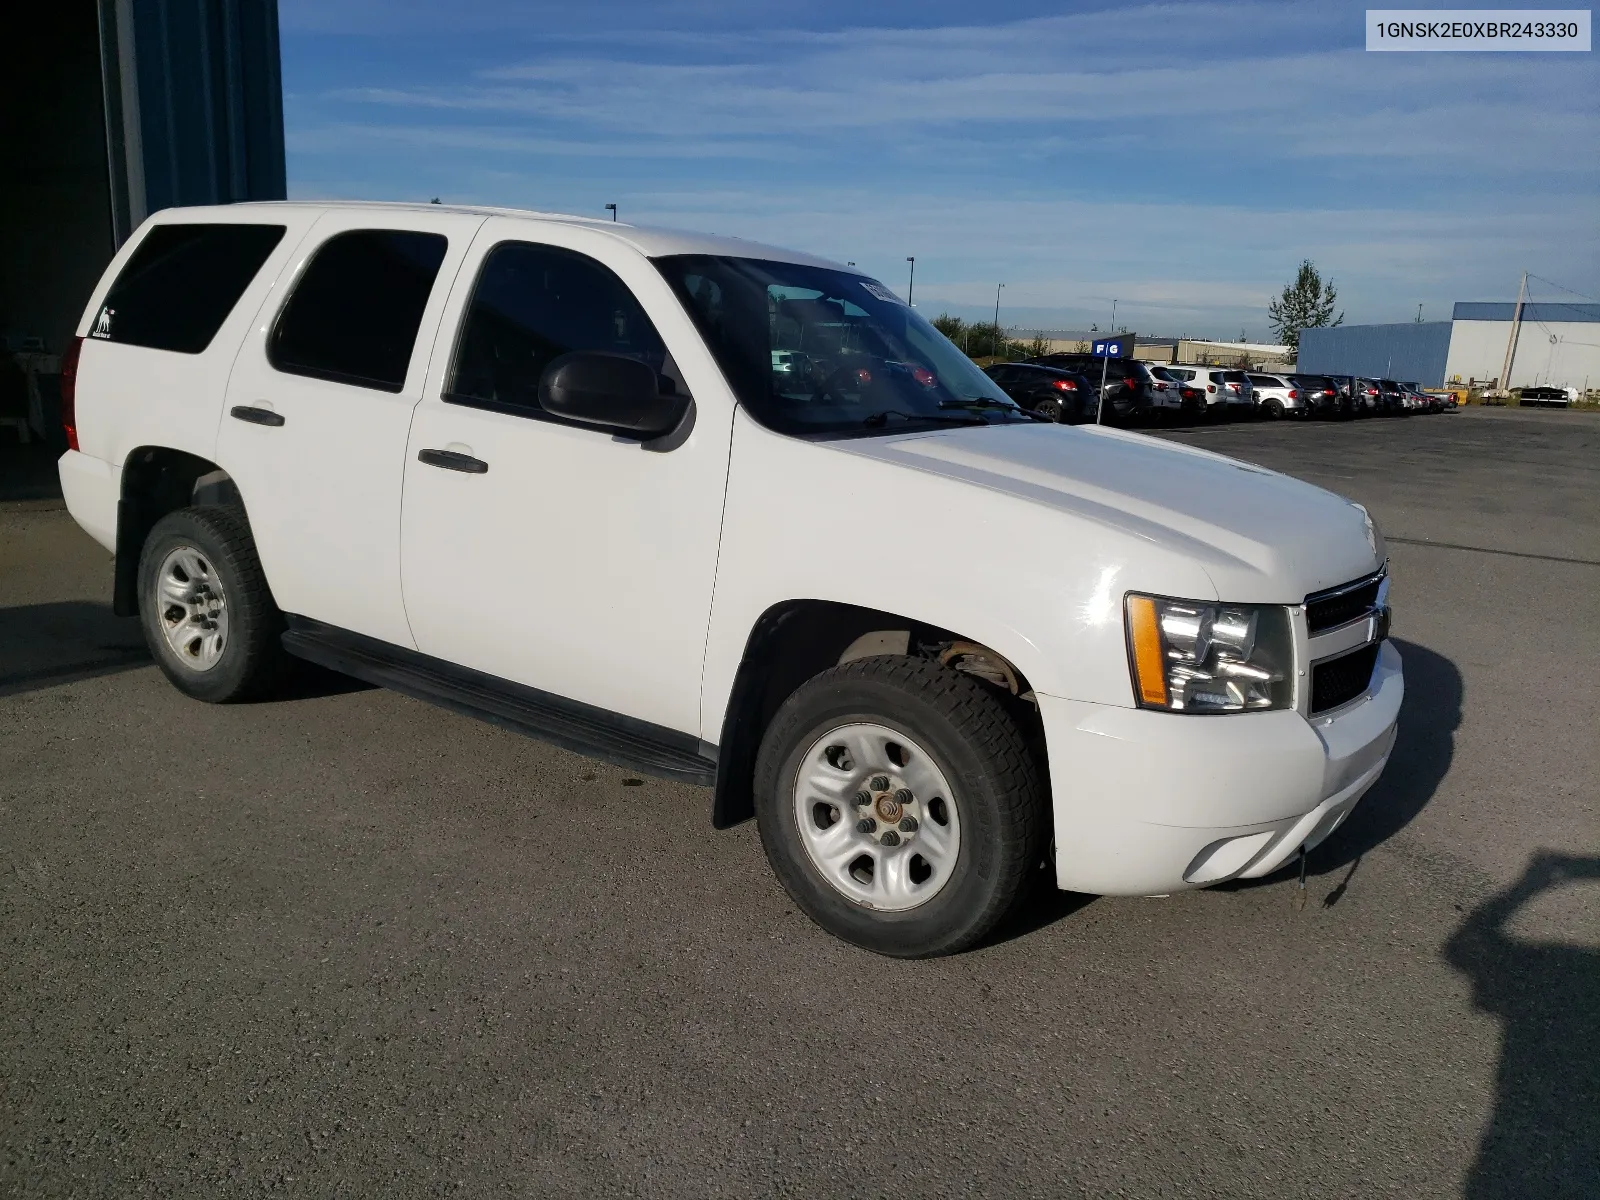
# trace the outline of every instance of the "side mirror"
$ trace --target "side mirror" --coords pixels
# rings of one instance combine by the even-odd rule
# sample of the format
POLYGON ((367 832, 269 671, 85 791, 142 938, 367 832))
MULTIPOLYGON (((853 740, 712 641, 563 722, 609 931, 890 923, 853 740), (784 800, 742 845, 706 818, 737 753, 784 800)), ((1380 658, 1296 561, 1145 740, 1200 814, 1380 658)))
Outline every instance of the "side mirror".
POLYGON ((614 429, 644 439, 658 438, 678 427, 689 402, 686 396, 661 394, 658 371, 639 360, 615 354, 584 351, 562 355, 548 365, 539 384, 539 403, 550 414, 578 422, 614 429))

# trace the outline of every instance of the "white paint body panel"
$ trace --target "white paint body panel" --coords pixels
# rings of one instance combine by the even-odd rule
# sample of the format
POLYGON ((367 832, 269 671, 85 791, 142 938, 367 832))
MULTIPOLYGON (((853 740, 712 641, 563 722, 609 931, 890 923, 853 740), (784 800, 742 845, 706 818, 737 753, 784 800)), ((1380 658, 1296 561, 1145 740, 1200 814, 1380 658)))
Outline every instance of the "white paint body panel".
POLYGON ((660 274, 636 251, 601 232, 567 224, 530 228, 526 223, 492 217, 481 231, 451 301, 445 330, 457 329, 484 254, 503 241, 539 242, 587 254, 615 272, 642 303, 696 400, 695 425, 686 442, 662 453, 611 433, 444 402, 453 344, 442 338, 406 451, 402 554, 405 600, 418 649, 433 656, 683 732, 700 729, 700 678, 722 518, 733 402, 719 371, 660 274), (423 448, 454 449, 489 462, 488 472, 472 476, 419 463, 423 448))
POLYGON ((117 525, 117 506, 120 495, 121 467, 84 453, 68 449, 59 460, 58 469, 66 507, 76 522, 97 542, 109 551, 115 552, 117 525))
POLYGON ((303 242, 245 336, 231 377, 217 435, 215 459, 230 473, 243 496, 260 556, 279 608, 410 648, 415 647, 403 604, 400 571, 400 514, 406 443, 447 295, 482 218, 455 214, 407 214, 405 222, 386 225, 369 212, 335 210, 322 219, 303 242), (450 239, 415 341, 404 388, 398 393, 282 372, 268 362, 267 345, 272 328, 300 273, 329 239, 348 230, 388 227, 439 233, 450 239), (285 419, 281 427, 254 425, 227 416, 233 405, 270 408, 285 419))
MULTIPOLYGON (((1035 689, 1046 730, 1060 886, 1093 892, 1158 893, 1270 870, 1341 821, 1388 761, 1403 689, 1398 652, 1385 645, 1369 692, 1332 714, 1308 721, 1301 674, 1297 710, 1206 717, 1143 711, 1134 706, 1122 621, 1125 593, 1298 606, 1307 594, 1368 575, 1384 563, 1384 546, 1360 507, 1307 484, 1207 452, 1104 427, 1000 426, 808 440, 773 433, 742 409, 649 255, 702 252, 813 262, 822 260, 752 243, 571 218, 433 206, 267 204, 160 214, 158 219, 282 221, 291 231, 204 355, 180 356, 90 341, 79 369, 78 422, 84 453, 64 455, 60 470, 72 513, 103 545, 114 543, 121 464, 137 445, 171 446, 216 461, 239 485, 280 606, 505 678, 717 742, 750 632, 772 606, 807 598, 858 605, 953 631, 1008 657, 1035 689), (443 401, 457 326, 483 253, 502 238, 559 245, 600 259, 631 287, 666 342, 697 406, 692 436, 663 453, 602 433, 443 401), (336 228, 439 229, 452 239, 399 395, 279 374, 264 359, 269 325, 310 250, 336 228), (466 450, 491 464, 482 476, 418 464, 422 448, 466 450), (267 404, 287 418, 276 430, 228 419, 229 404, 267 404)), ((82 331, 129 251, 125 248, 90 302, 82 331)), ((1308 665, 1304 614, 1293 622, 1300 667, 1308 665)))

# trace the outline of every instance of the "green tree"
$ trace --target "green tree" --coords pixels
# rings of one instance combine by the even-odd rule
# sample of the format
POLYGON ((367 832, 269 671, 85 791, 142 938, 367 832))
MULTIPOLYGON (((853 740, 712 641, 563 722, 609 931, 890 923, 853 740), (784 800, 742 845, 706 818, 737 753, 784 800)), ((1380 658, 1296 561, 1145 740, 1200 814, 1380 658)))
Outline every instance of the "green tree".
POLYGON ((1337 292, 1331 280, 1325 282, 1311 260, 1307 259, 1300 264, 1295 279, 1284 288, 1280 298, 1269 303, 1268 314, 1269 322, 1277 338, 1297 356, 1301 332, 1308 328, 1333 327, 1342 323, 1343 313, 1334 316, 1337 292))
POLYGON ((942 313, 931 321, 932 326, 954 343, 960 345, 961 335, 966 328, 966 324, 961 318, 952 316, 947 313, 942 313))
POLYGON ((1025 352, 1028 357, 1035 358, 1048 354, 1051 349, 1049 340, 1041 334, 1037 334, 1026 344, 1025 352))

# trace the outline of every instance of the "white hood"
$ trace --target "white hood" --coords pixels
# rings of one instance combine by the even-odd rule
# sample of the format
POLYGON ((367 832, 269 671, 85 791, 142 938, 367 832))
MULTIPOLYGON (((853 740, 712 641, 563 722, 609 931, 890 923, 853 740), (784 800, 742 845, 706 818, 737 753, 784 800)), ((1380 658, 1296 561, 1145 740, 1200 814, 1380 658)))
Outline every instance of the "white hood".
POLYGON ((1279 473, 1180 444, 1104 427, 1018 425, 962 428, 830 443, 840 450, 945 476, 1040 504, 1165 547, 1202 565, 1222 598, 1238 602, 1295 603, 1309 593, 1372 573, 1386 558, 1383 542, 1365 509, 1343 497, 1279 473))

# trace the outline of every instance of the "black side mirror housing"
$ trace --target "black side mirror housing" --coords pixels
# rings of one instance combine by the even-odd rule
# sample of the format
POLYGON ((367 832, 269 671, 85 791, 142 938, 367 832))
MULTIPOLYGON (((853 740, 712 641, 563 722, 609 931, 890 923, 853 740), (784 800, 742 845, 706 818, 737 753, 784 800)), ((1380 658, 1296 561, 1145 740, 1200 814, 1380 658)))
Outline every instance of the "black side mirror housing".
POLYGON ((576 422, 608 428, 642 439, 658 438, 674 430, 684 417, 689 397, 661 392, 661 378, 653 367, 634 358, 601 352, 580 351, 562 355, 551 362, 542 375, 539 388, 539 405, 552 415, 576 422))

